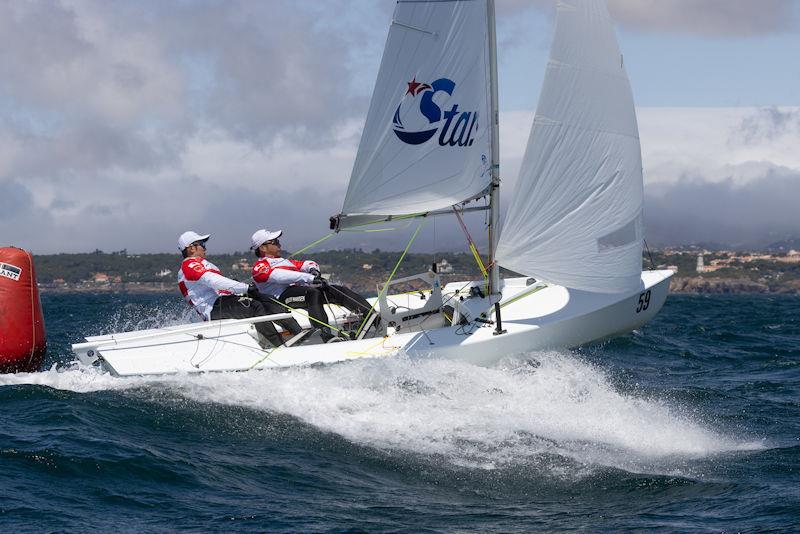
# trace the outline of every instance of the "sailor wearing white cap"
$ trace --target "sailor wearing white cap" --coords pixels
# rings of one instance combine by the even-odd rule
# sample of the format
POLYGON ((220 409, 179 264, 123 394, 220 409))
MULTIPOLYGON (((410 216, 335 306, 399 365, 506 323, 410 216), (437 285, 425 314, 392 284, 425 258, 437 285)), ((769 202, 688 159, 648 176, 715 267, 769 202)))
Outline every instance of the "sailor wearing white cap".
MULTIPOLYGON (((246 297, 250 293, 257 293, 255 287, 251 288, 246 284, 223 276, 218 268, 205 258, 206 252, 206 243, 211 235, 202 235, 192 231, 186 231, 178 238, 178 246, 184 258, 178 274, 179 288, 183 296, 205 320, 233 318, 244 318, 262 316, 273 312, 268 312, 259 301, 246 297)), ((270 322, 262 322, 255 325, 256 330, 274 346, 282 345, 282 338, 270 322)))
MULTIPOLYGON (((370 312, 371 306, 363 297, 346 287, 337 285, 330 285, 321 276, 318 263, 308 260, 292 260, 281 257, 282 250, 279 238, 282 234, 282 230, 272 231, 261 229, 253 233, 251 248, 259 259, 253 266, 252 277, 259 292, 293 307, 306 308, 310 316, 317 321, 311 325, 318 328, 320 324, 327 324, 329 320, 323 306, 324 303, 336 304, 365 315, 370 312)), ((321 327, 321 334, 324 341, 334 338, 332 332, 326 327, 321 327)))
POLYGON ((291 260, 280 257, 282 251, 279 238, 282 234, 282 230, 272 231, 261 229, 253 234, 251 240, 251 248, 259 259, 253 266, 253 278, 260 292, 275 298, 279 298, 281 294, 288 286, 296 284, 307 285, 312 284, 319 273, 319 265, 313 261, 305 261, 291 260))

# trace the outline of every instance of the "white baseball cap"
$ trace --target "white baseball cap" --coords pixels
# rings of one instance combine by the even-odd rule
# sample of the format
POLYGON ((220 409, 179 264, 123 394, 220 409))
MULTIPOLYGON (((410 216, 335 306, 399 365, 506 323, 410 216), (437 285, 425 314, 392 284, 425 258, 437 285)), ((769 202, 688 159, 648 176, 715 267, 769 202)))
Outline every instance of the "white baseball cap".
POLYGON ((252 240, 252 244, 251 249, 254 250, 266 242, 277 238, 282 235, 282 230, 272 231, 264 229, 260 229, 253 234, 251 238, 252 240))
POLYGON ((201 235, 193 231, 187 231, 180 235, 178 242, 178 248, 181 252, 190 245, 195 242, 205 242, 210 238, 210 234, 206 235, 201 235))

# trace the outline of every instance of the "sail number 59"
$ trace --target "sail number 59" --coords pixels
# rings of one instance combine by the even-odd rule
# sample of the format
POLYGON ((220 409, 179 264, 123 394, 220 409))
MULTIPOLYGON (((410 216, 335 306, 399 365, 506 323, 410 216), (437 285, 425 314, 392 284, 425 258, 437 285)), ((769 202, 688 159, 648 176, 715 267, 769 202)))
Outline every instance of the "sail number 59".
POLYGON ((648 309, 649 306, 651 293, 649 289, 647 291, 639 295, 638 304, 636 309, 636 313, 639 313, 648 309))

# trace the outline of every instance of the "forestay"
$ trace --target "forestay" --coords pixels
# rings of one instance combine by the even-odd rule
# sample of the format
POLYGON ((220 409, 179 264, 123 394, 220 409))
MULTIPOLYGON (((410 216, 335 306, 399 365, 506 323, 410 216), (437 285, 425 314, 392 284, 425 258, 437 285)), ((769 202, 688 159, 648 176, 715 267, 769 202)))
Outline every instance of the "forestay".
POLYGON ((339 222, 340 228, 399 215, 407 215, 447 208, 460 202, 481 196, 489 188, 491 159, 490 96, 490 64, 486 0, 436 1, 400 0, 397 4, 389 32, 377 80, 339 222))
POLYGON ((571 288, 608 293, 632 290, 641 285, 642 223, 643 188, 640 145, 631 89, 605 2, 594 0, 569 0, 558 3, 556 30, 538 106, 516 188, 503 226, 496 258, 506 268, 571 288))

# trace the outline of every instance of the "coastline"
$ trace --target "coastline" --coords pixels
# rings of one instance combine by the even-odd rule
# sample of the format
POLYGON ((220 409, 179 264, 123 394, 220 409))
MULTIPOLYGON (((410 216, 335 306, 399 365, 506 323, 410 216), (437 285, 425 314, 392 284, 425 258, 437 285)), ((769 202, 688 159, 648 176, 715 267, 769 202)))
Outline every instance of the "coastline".
MULTIPOLYGON (((671 280, 670 293, 675 294, 777 294, 800 295, 800 281, 792 280, 784 284, 776 286, 770 286, 765 283, 746 279, 717 278, 713 277, 684 277, 676 276, 671 280)), ((109 283, 100 284, 39 284, 39 291, 44 294, 120 293, 139 294, 163 294, 178 293, 175 284, 170 282, 109 283)), ((349 285, 359 285, 344 282, 349 285)))

